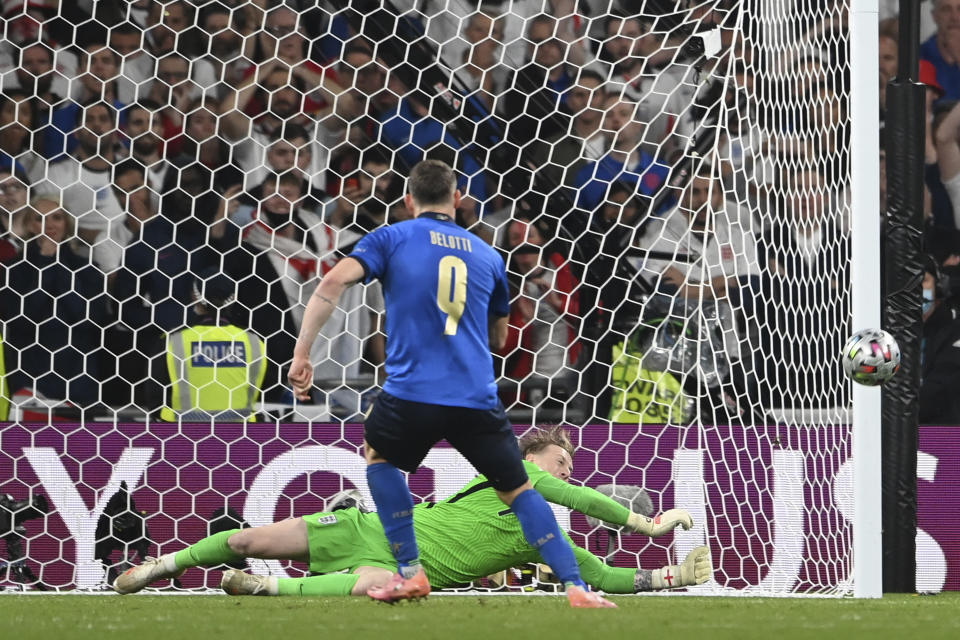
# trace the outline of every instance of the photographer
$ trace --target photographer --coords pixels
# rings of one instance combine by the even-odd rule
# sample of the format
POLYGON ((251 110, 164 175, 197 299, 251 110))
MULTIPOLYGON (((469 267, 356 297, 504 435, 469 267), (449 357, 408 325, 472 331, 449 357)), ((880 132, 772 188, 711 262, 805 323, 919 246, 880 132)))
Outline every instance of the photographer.
POLYGON ((46 497, 42 494, 34 495, 30 498, 17 500, 11 494, 0 494, 0 536, 6 545, 6 566, 9 570, 8 579, 13 582, 28 585, 37 590, 47 590, 46 586, 41 582, 26 563, 26 554, 23 543, 27 540, 27 531, 24 523, 29 520, 43 518, 50 510, 46 497))
POLYGON ((960 380, 960 308, 951 290, 949 279, 942 273, 934 258, 927 256, 923 284, 923 328, 921 370, 920 408, 919 419, 922 424, 960 424, 960 398, 956 393, 960 380))

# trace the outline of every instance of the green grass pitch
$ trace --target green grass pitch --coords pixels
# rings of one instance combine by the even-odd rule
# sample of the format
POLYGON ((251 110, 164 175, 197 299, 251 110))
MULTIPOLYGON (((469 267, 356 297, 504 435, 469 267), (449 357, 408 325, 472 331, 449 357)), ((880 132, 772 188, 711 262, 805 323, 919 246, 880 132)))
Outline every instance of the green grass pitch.
POLYGON ((935 596, 890 595, 880 600, 713 597, 615 597, 619 610, 571 610, 563 598, 543 596, 435 596, 423 602, 391 606, 357 598, 308 599, 211 596, 42 596, 0 595, 0 636, 3 640, 117 638, 140 640, 187 638, 200 640, 368 638, 391 640, 503 640, 578 639, 597 640, 662 638, 699 640, 759 638, 766 640, 789 640, 797 638, 861 639, 960 638, 960 593, 947 593, 935 596))

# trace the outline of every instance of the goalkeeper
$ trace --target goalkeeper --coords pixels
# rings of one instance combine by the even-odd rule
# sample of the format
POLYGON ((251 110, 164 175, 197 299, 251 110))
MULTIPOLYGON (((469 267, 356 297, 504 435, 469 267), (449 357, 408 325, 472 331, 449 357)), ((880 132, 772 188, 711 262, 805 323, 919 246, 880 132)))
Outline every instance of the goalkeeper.
MULTIPOLYGON (((120 575, 113 586, 121 595, 138 591, 154 581, 176 577, 192 566, 215 566, 251 558, 296 560, 309 563, 311 573, 326 574, 303 578, 283 578, 253 575, 234 570, 225 572, 220 586, 233 595, 290 595, 313 596, 366 595, 368 589, 388 583, 395 571, 395 562, 378 516, 353 507, 329 513, 322 512, 257 528, 219 532, 181 551, 152 559, 120 575)), ((415 531, 421 543, 421 560, 431 583, 440 588, 458 586, 518 565, 542 561, 540 554, 526 542, 517 517, 504 505, 485 476, 479 476, 443 502, 417 504, 414 510, 415 531)), ((693 525, 688 511, 673 508, 654 519, 637 514, 594 489, 566 484, 571 472, 573 447, 564 429, 555 427, 528 435, 519 444, 531 482, 546 500, 575 509, 588 515, 652 537, 666 534, 679 525, 686 529, 693 525)), ((583 579, 594 588, 610 593, 630 593, 705 583, 712 573, 707 547, 694 548, 681 565, 652 570, 610 567, 586 550, 573 546, 583 579)))

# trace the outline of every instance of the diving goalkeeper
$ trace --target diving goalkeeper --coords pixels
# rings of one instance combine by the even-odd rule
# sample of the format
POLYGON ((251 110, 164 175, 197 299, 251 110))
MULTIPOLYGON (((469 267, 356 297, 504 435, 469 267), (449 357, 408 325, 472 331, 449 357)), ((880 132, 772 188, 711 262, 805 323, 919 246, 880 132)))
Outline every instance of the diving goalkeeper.
MULTIPOLYGON (((225 571, 221 585, 226 592, 237 595, 364 596, 368 589, 388 583, 397 567, 378 515, 351 508, 328 513, 322 512, 266 526, 218 533, 178 552, 150 560, 121 574, 112 586, 121 594, 133 593, 156 581, 177 577, 187 568, 236 562, 245 558, 283 559, 308 562, 312 573, 326 574, 301 579, 253 575, 234 570, 225 571)), ((443 502, 416 504, 414 521, 424 568, 431 583, 439 588, 454 587, 523 564, 543 561, 539 553, 526 542, 519 521, 498 497, 490 482, 480 475, 443 502)), ((655 519, 637 514, 593 489, 567 484, 572 468, 573 447, 565 431, 558 427, 531 433, 520 441, 520 447, 531 482, 546 500, 572 508, 593 517, 653 537, 668 533, 678 525, 688 529, 693 523, 688 511, 671 508, 655 519)), ((572 544, 584 582, 607 593, 628 593, 703 584, 712 572, 707 546, 692 550, 682 564, 651 570, 611 567, 589 552, 572 544)))

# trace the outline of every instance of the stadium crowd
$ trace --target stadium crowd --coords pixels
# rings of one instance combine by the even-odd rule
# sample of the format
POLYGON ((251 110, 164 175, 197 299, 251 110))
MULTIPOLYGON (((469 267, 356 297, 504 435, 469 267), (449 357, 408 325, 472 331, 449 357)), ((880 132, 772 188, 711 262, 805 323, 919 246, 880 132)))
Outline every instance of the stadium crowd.
MULTIPOLYGON (((264 339, 268 364, 263 398, 276 404, 291 401, 284 375, 313 284, 367 232, 410 216, 403 204, 404 176, 422 158, 444 159, 456 168, 464 196, 457 221, 502 250, 512 280, 511 332, 500 361, 505 405, 559 410, 579 406, 584 417, 610 417, 619 401, 629 422, 665 417, 640 405, 681 407, 683 397, 707 396, 711 419, 735 420, 771 406, 835 406, 846 402, 834 355, 847 334, 848 173, 847 55, 828 33, 845 29, 841 11, 829 4, 800 24, 811 46, 787 60, 794 72, 772 80, 754 40, 763 26, 737 23, 737 3, 606 0, 392 0, 365 21, 336 3, 265 0, 136 0, 127 4, 41 1, 3 3, 7 37, 0 44, 0 315, 8 387, 89 408, 161 408, 167 392, 150 373, 166 355, 166 335, 196 322, 196 275, 213 268, 237 285, 223 316, 264 339), (610 383, 632 368, 657 369, 649 352, 676 361, 675 344, 696 352, 691 383, 646 390, 633 383, 611 394, 610 383), (720 56, 706 56, 691 34, 718 27, 720 56), (785 105, 784 95, 803 95, 804 110, 785 105), (783 341, 784 332, 824 339, 783 341), (690 151, 715 148, 703 164, 690 151)), ((959 325, 945 271, 960 264, 954 233, 960 220, 960 70, 952 41, 960 15, 960 0, 935 1, 920 75, 930 87, 927 162, 929 245, 937 295, 930 313, 951 332, 959 325)), ((353 288, 314 348, 317 396, 348 417, 365 408, 383 374, 382 297, 377 283, 353 288)), ((882 22, 880 92, 896 71, 896 15, 882 22)), ((924 362, 926 381, 960 376, 960 364, 935 353, 924 362)), ((960 422, 960 414, 927 413, 960 422)))

